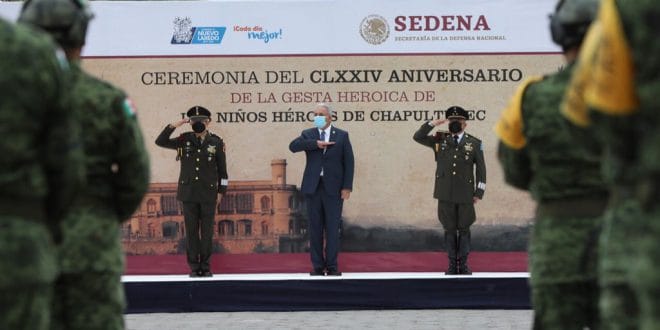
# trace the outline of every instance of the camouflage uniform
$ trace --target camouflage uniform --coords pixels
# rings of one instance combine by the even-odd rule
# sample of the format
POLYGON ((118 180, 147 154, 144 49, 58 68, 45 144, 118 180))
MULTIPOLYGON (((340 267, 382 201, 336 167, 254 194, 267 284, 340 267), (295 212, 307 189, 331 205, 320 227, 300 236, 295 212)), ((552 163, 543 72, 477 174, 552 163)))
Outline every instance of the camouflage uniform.
POLYGON ((593 328, 598 320, 597 311, 598 294, 596 276, 596 235, 602 213, 606 204, 607 189, 601 176, 598 158, 585 153, 573 140, 564 120, 558 110, 574 66, 570 65, 564 70, 540 80, 521 86, 522 133, 526 141, 523 146, 507 144, 506 138, 500 143, 498 155, 503 168, 506 182, 520 189, 529 190, 538 205, 529 248, 532 300, 535 313, 534 328, 567 329, 588 326, 593 328))
POLYGON ((57 272, 57 268, 53 236, 58 240, 57 229, 63 214, 69 207, 74 193, 83 182, 82 151, 78 143, 79 136, 74 116, 68 105, 68 83, 66 63, 62 55, 58 63, 52 43, 45 38, 39 37, 35 31, 20 27, 16 27, 0 19, 0 59, 0 126, 4 136, 0 144, 0 234, 0 329, 48 329, 53 285, 57 272))
POLYGON ((79 111, 82 128, 82 140, 86 157, 87 185, 76 197, 73 209, 65 218, 62 225, 63 239, 60 248, 61 275, 56 282, 55 295, 59 301, 55 308, 53 329, 123 329, 124 296, 120 278, 124 268, 120 234, 120 224, 129 218, 139 205, 148 187, 149 177, 149 165, 140 129, 133 108, 122 91, 82 71, 75 61, 71 63, 74 83, 73 92, 73 107, 79 111))
POLYGON ((604 328, 621 329, 657 329, 660 322, 660 270, 658 265, 660 246, 660 211, 657 204, 660 199, 660 132, 658 123, 660 103, 656 93, 660 88, 660 45, 657 40, 659 30, 660 4, 651 0, 603 0, 597 23, 592 27, 580 59, 580 66, 574 76, 564 112, 578 126, 587 128, 592 135, 597 151, 600 147, 604 156, 604 169, 611 184, 612 201, 608 210, 601 239, 601 255, 599 267, 602 291, 601 308, 604 328))
POLYGON ((133 108, 123 92, 109 84, 87 74, 79 68, 79 54, 85 42, 87 26, 93 15, 86 0, 32 0, 24 3, 18 21, 46 30, 66 51, 72 68, 72 93, 71 110, 78 115, 82 132, 81 138, 85 159, 84 165, 88 184, 78 191, 71 211, 65 215, 61 228, 63 236, 59 251, 61 273, 55 284, 55 301, 51 329, 122 329, 124 300, 120 277, 123 270, 123 257, 119 232, 120 223, 129 218, 141 201, 148 187, 149 173, 148 161, 142 137, 133 108))

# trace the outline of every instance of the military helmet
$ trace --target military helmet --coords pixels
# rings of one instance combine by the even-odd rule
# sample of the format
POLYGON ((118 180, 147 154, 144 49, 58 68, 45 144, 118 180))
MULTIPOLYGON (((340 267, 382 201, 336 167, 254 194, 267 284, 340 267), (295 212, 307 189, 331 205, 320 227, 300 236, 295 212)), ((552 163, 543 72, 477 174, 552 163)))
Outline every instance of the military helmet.
POLYGON ((565 50, 575 47, 580 45, 591 23, 595 19, 598 9, 600 0, 560 0, 556 7, 555 12, 550 15, 550 28, 553 41, 565 50))
POLYGON ((88 23, 94 17, 87 0, 26 0, 22 8, 18 21, 41 28, 53 36, 54 39, 63 47, 79 47, 85 45, 85 39, 88 23))

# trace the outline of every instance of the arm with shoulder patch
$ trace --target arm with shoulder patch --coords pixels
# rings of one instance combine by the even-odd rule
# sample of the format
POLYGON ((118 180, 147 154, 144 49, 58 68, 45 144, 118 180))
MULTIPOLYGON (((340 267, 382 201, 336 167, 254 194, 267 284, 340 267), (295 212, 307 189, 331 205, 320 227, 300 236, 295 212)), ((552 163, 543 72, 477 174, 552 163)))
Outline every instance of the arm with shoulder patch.
POLYGON ((114 162, 116 165, 113 175, 113 181, 115 208, 121 221, 128 219, 137 208, 141 202, 148 189, 150 173, 148 154, 146 151, 143 138, 135 113, 129 100, 124 97, 120 97, 117 101, 113 109, 117 114, 117 131, 116 144, 117 147, 114 162))

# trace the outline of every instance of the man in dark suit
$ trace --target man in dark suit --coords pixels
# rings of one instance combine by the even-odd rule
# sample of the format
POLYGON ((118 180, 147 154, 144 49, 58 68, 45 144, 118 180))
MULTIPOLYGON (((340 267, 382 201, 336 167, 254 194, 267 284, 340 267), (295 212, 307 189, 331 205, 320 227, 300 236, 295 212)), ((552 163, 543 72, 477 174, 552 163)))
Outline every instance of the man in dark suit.
POLYGON ((211 112, 202 106, 194 106, 187 111, 187 118, 166 126, 156 140, 156 144, 162 147, 177 150, 177 160, 181 160, 181 168, 178 184, 177 199, 183 203, 183 207, 186 235, 186 243, 187 259, 191 272, 190 277, 211 277, 210 262, 215 212, 218 196, 226 193, 228 182, 226 163, 225 146, 223 140, 218 136, 209 132, 207 128, 210 123, 211 112), (193 132, 186 132, 173 139, 169 138, 176 128, 186 123, 191 123, 193 132))
POLYGON ((446 120, 439 119, 424 123, 414 135, 413 139, 417 142, 433 149, 437 165, 435 179, 434 198, 438 199, 438 217, 445 231, 445 241, 449 262, 449 266, 446 274, 451 275, 461 274, 466 275, 471 274, 467 261, 470 248, 470 227, 476 220, 474 205, 483 197, 486 184, 486 168, 484 160, 482 144, 480 140, 464 132, 469 113, 459 106, 453 106, 445 111, 446 120), (438 132, 434 135, 427 135, 433 128, 443 124, 449 121, 449 132, 438 132))
POLYGON ((337 258, 339 247, 339 234, 343 201, 350 197, 354 173, 354 157, 348 133, 332 126, 332 111, 328 105, 318 104, 314 111, 315 116, 314 123, 316 127, 304 130, 301 135, 290 143, 289 148, 292 152, 306 151, 306 164, 301 189, 305 196, 308 213, 308 231, 310 238, 310 253, 313 268, 310 275, 314 276, 321 275, 337 276, 342 275, 338 267, 337 258), (323 249, 323 243, 324 233, 326 238, 325 255, 323 249))

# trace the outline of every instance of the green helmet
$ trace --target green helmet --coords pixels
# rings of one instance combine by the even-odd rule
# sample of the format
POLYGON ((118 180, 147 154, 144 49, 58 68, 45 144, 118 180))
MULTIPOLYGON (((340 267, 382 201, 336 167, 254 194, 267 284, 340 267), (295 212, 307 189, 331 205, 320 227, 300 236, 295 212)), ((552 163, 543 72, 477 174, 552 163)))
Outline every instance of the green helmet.
POLYGON ((41 28, 51 35, 62 47, 69 48, 82 47, 85 43, 85 39, 88 23, 93 18, 93 14, 86 0, 26 0, 22 8, 18 21, 41 28))
POLYGON ((599 5, 599 0, 560 0, 556 7, 555 13, 550 16, 550 27, 553 41, 565 50, 575 47, 580 45, 591 23, 595 19, 599 5))

